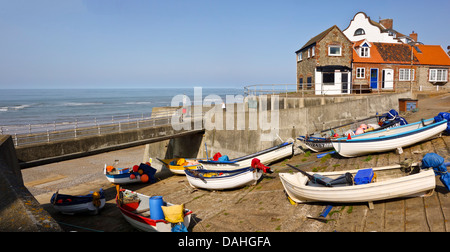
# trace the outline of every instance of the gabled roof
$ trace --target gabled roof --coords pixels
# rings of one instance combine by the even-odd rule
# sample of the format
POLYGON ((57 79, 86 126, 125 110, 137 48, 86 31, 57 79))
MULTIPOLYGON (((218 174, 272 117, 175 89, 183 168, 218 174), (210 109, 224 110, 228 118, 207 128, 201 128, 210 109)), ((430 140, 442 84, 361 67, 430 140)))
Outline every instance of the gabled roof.
MULTIPOLYGON (((411 47, 406 44, 389 43, 385 43, 371 42, 372 45, 370 49, 370 57, 360 57, 356 49, 366 40, 362 40, 354 43, 353 58, 353 62, 358 63, 376 63, 407 64, 411 64, 411 47)), ((417 58, 413 53, 413 64, 420 64, 417 58)))
MULTIPOLYGON (((383 43, 373 43, 377 48, 377 49, 383 60, 387 63, 411 63, 411 48, 409 45, 405 44, 383 43)), ((414 64, 418 64, 419 62, 413 53, 413 62, 414 64)))
POLYGON ((423 53, 419 53, 416 49, 414 49, 414 53, 417 57, 420 63, 420 64, 427 65, 437 65, 450 66, 450 58, 447 54, 442 48, 441 46, 437 45, 418 45, 414 46, 416 47, 423 53))
POLYGON ((297 53, 310 46, 316 43, 326 36, 334 27, 339 28, 335 25, 327 29, 321 33, 312 38, 300 49, 295 52, 296 53, 297 53))
MULTIPOLYGON (((353 62, 358 63, 364 63, 407 64, 411 64, 411 46, 407 44, 385 43, 371 42, 372 46, 370 49, 370 57, 360 57, 357 50, 365 40, 361 40, 353 43, 353 62)), ((450 58, 439 45, 416 45, 413 51, 413 64, 428 65, 450 66, 450 58)))

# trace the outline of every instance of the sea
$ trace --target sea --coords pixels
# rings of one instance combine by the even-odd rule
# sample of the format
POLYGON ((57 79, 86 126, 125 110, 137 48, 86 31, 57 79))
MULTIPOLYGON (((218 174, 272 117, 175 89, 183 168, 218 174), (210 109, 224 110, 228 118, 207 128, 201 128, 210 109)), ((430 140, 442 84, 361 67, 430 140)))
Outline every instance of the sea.
POLYGON ((68 122, 94 120, 99 121, 125 117, 134 118, 144 117, 149 118, 154 107, 170 106, 175 97, 179 95, 185 95, 192 104, 194 104, 194 93, 200 91, 202 96, 202 102, 217 103, 225 102, 227 94, 235 96, 240 95, 244 96, 244 88, 148 88, 146 89, 0 89, 0 127, 7 128, 16 125, 25 125, 56 124, 68 122))

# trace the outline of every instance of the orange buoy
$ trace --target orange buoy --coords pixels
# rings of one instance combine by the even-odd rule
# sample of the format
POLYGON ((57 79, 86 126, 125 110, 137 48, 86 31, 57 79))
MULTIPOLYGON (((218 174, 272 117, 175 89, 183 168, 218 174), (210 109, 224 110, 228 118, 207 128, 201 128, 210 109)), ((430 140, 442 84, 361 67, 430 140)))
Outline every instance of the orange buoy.
POLYGON ((136 177, 134 174, 130 174, 130 179, 135 179, 136 177))
POLYGON ((142 169, 139 169, 138 172, 141 176, 143 173, 144 173, 142 169))
POLYGON ((141 182, 145 183, 148 182, 149 178, 147 174, 143 174, 141 177, 141 182))

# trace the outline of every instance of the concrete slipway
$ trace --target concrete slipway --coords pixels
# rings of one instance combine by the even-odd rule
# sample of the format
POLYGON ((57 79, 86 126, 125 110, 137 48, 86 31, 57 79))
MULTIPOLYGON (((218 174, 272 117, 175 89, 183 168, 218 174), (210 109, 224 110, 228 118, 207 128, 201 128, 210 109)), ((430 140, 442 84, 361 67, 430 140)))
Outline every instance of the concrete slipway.
MULTIPOLYGON (((164 199, 173 203, 184 203, 186 208, 192 209, 196 217, 189 228, 192 232, 254 232, 258 231, 275 232, 294 232, 305 231, 309 232, 354 231, 396 231, 400 232, 419 231, 450 231, 450 194, 436 177, 437 188, 432 196, 423 198, 398 199, 374 203, 374 209, 370 210, 366 204, 342 205, 335 205, 326 223, 306 218, 306 215, 318 216, 327 204, 307 204, 293 205, 288 201, 277 173, 291 170, 285 164, 299 165, 302 169, 309 171, 316 169, 328 171, 388 165, 398 162, 408 157, 419 161, 427 152, 435 152, 450 161, 450 136, 444 136, 403 149, 403 154, 399 155, 392 152, 352 158, 342 158, 335 154, 318 160, 313 152, 311 155, 300 154, 271 166, 275 173, 267 175, 255 186, 251 186, 236 190, 220 191, 193 190, 184 176, 173 176, 167 171, 162 171, 158 174, 159 182, 152 184, 138 184, 125 187, 149 195, 163 195, 164 199)), ((113 163, 116 159, 121 164, 142 162, 145 146, 138 146, 132 148, 114 151, 22 170, 24 184, 41 205, 61 227, 65 231, 107 231, 111 232, 136 231, 123 218, 115 205, 115 187, 106 180, 101 171, 105 163, 113 163), (78 215, 74 216, 66 216, 55 212, 49 202, 51 194, 59 188, 61 193, 83 194, 96 190, 101 187, 106 191, 107 204, 100 214, 95 216, 78 215)), ((403 114, 408 121, 414 121, 435 116, 439 112, 450 111, 450 95, 446 93, 439 96, 419 98, 419 112, 403 114)))

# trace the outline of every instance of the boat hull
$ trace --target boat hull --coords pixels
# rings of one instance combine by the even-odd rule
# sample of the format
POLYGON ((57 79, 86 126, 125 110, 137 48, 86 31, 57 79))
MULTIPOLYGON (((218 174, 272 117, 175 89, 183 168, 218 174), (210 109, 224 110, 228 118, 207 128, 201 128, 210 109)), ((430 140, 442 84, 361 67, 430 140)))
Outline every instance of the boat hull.
MULTIPOLYGON (((184 169, 185 171, 185 166, 181 165, 171 165, 171 161, 175 161, 175 164, 180 158, 173 158, 171 159, 165 159, 159 160, 173 173, 179 175, 185 175, 184 169)), ((187 169, 195 169, 198 167, 196 166, 192 166, 187 169)), ((186 161, 191 161, 190 159, 186 159, 186 161)), ((195 160, 194 158, 193 160, 195 160)))
POLYGON ((110 182, 114 184, 126 184, 137 183, 141 182, 140 176, 139 174, 135 174, 135 178, 131 178, 129 173, 119 174, 109 174, 106 170, 106 166, 105 164, 104 173, 104 174, 108 180, 110 182))
POLYGON ((100 191, 99 206, 95 206, 93 202, 93 198, 91 194, 83 196, 61 195, 57 193, 53 194, 50 201, 56 211, 63 213, 61 214, 72 215, 81 213, 85 213, 94 215, 98 214, 101 209, 105 206, 106 202, 105 197, 102 191, 100 191), (61 199, 61 203, 59 202, 61 199), (70 200, 70 202, 67 201, 70 200))
POLYGON ((93 215, 98 214, 99 210, 100 210, 104 207, 106 202, 105 199, 101 199, 100 202, 100 207, 98 207, 94 206, 92 202, 79 204, 66 206, 53 205, 54 209, 62 213, 62 214, 71 215, 80 213, 84 213, 93 214, 93 215))
POLYGON ((348 157, 353 157, 375 153, 390 151, 409 146, 426 140, 443 132, 447 126, 447 121, 443 121, 435 123, 430 123, 431 118, 427 120, 428 125, 424 126, 423 127, 422 122, 418 122, 393 128, 371 133, 367 133, 355 136, 350 140, 342 139, 336 140, 332 140, 333 147, 341 156, 348 157))
POLYGON ((288 157, 293 155, 293 143, 287 143, 284 145, 275 147, 243 157, 231 160, 233 163, 229 162, 225 162, 205 161, 199 160, 203 169, 212 170, 223 170, 223 171, 240 169, 250 167, 253 159, 255 158, 259 159, 262 164, 267 165, 278 160, 288 157), (236 162, 232 161, 236 159, 236 162))
POLYGON ((315 152, 320 152, 332 149, 333 147, 333 146, 330 140, 309 140, 305 138, 307 137, 301 136, 296 139, 298 139, 304 143, 307 148, 315 152))
MULTIPOLYGON (((116 198, 116 203, 122 215, 128 223, 137 229, 141 231, 148 232, 171 232, 173 224, 164 220, 154 220, 128 210, 124 207, 119 204, 117 197, 116 198)), ((135 210, 139 211, 149 205, 149 196, 138 193, 137 194, 141 201, 138 208, 135 210)), ((185 227, 189 227, 192 213, 192 211, 186 209, 184 215, 183 223, 185 227)), ((127 191, 131 192, 130 190, 122 189, 122 191, 127 191)), ((172 205, 171 203, 167 203, 168 206, 172 205)))
MULTIPOLYGON (((344 203, 370 202, 396 198, 420 196, 425 195, 435 188, 435 175, 432 169, 427 170, 421 170, 420 173, 382 181, 359 185, 335 187, 318 187, 306 185, 308 178, 300 173, 280 173, 279 175, 286 193, 293 201, 298 203, 317 202, 344 203)), ((322 173, 318 174, 325 176, 337 176, 349 172, 355 175, 358 170, 322 173)), ((400 165, 372 168, 375 173, 383 170, 394 169, 400 169, 400 165)))
MULTIPOLYGON (((211 177, 195 176, 190 172, 186 171, 186 175, 191 186, 197 188, 212 190, 222 190, 238 188, 248 185, 256 184, 261 177, 263 172, 258 169, 249 168, 245 168, 240 170, 223 176, 211 177)), ((219 173, 225 171, 209 171, 219 173)))

